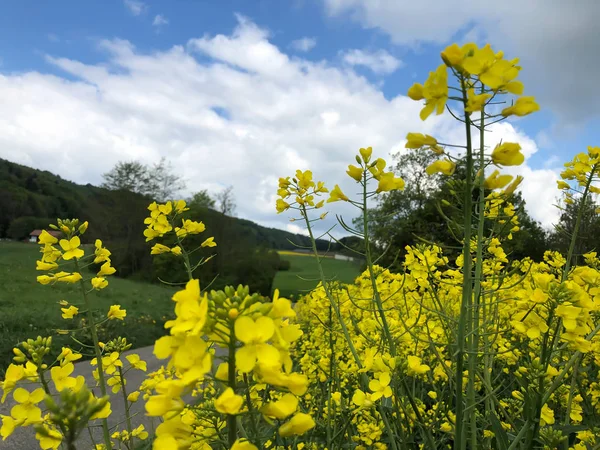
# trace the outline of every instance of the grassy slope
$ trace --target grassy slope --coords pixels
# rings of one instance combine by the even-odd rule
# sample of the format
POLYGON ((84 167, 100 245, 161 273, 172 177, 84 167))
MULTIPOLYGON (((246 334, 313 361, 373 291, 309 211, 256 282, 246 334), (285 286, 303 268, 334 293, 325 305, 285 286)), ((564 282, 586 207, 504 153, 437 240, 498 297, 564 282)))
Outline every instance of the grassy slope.
MULTIPOLYGON (((280 254, 281 259, 290 261, 291 266, 289 271, 281 271, 277 273, 272 286, 280 290, 280 295, 287 297, 293 296, 297 298, 313 288, 318 284, 318 270, 314 256, 280 254)), ((338 260, 331 258, 322 258, 322 265, 326 277, 335 279, 345 283, 351 283, 359 274, 359 264, 355 262, 338 260)))
MULTIPOLYGON (((55 350, 60 351, 61 345, 70 344, 74 349, 81 348, 67 336, 56 335, 55 329, 75 326, 72 322, 62 319, 58 301, 64 299, 78 306, 83 301, 77 285, 68 285, 42 286, 36 282, 36 276, 41 274, 35 270, 35 262, 39 257, 38 245, 34 244, 7 242, 0 242, 0 325, 0 373, 10 361, 13 346, 24 339, 40 336, 53 336, 55 350)), ((120 304, 128 313, 124 321, 109 321, 101 331, 101 341, 120 336, 126 337, 135 347, 149 345, 165 333, 163 324, 173 313, 173 304, 170 299, 174 290, 164 286, 138 282, 111 277, 109 286, 103 291, 90 293, 95 308, 105 315, 111 305, 120 304)))

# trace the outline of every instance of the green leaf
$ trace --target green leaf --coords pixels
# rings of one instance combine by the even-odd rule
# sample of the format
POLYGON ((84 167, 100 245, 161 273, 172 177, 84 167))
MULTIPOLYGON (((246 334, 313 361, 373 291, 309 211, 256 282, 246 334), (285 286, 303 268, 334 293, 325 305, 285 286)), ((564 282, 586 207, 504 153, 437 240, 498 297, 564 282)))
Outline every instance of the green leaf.
POLYGON ((491 427, 496 439, 497 448, 500 450, 508 449, 509 445, 509 442, 507 434, 502 425, 500 421, 494 413, 491 413, 490 416, 491 427))

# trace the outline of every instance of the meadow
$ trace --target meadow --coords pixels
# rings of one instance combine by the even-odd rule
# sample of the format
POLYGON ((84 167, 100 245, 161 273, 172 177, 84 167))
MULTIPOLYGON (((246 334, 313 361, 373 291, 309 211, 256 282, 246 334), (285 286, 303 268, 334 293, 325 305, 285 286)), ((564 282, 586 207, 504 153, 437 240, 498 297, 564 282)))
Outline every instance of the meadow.
MULTIPOLYGON (((290 262, 290 269, 286 271, 279 271, 275 276, 273 283, 273 288, 279 289, 280 295, 287 298, 297 299, 316 287, 320 280, 316 261, 314 255, 300 254, 291 254, 294 252, 279 251, 280 259, 290 262)), ((343 283, 352 283, 360 272, 360 263, 351 261, 336 260, 331 257, 323 257, 321 260, 323 270, 327 278, 337 280, 343 283)))
MULTIPOLYGON (((32 282, 40 273, 34 268, 40 256, 38 245, 18 242, 2 241, 0 245, 0 307, 3 313, 0 317, 0 374, 11 361, 13 347, 21 341, 39 336, 52 336, 56 343, 54 350, 59 353, 61 346, 78 346, 69 336, 57 334, 56 330, 65 329, 66 321, 61 318, 59 300, 78 296, 78 286, 59 284, 49 289, 41 284, 32 282)), ((109 321, 99 331, 100 340, 108 340, 117 336, 124 337, 136 348, 152 345, 156 339, 164 334, 164 322, 173 317, 173 306, 171 298, 176 289, 158 283, 154 284, 115 277, 112 281, 111 288, 97 292, 94 299, 96 308, 104 311, 114 304, 119 304, 127 310, 127 317, 122 321, 109 321)), ((280 290, 280 295, 298 297, 311 290, 318 284, 318 273, 315 258, 311 255, 292 255, 283 253, 280 258, 291 262, 290 270, 277 273, 272 287, 280 290)), ((359 273, 358 263, 325 257, 322 262, 325 273, 329 278, 335 278, 345 283, 351 283, 359 273)), ((83 336, 83 343, 88 343, 83 336)))
MULTIPOLYGON (((40 257, 39 248, 37 244, 3 241, 0 244, 0 307, 2 311, 0 318, 0 372, 4 370, 8 365, 12 356, 12 348, 21 341, 39 336, 52 336, 56 343, 53 347, 55 352, 60 352, 60 347, 68 345, 78 348, 78 344, 72 341, 69 336, 57 335, 56 330, 70 326, 61 316, 59 301, 66 298, 71 300, 79 295, 78 286, 69 284, 60 284, 49 288, 33 281, 40 272, 36 271, 36 262, 40 257)), ((95 307, 101 310, 106 310, 113 304, 120 304, 127 309, 127 317, 122 321, 111 321, 98 331, 100 339, 105 340, 119 336, 125 337, 135 348, 153 344, 156 339, 164 334, 164 322, 174 314, 171 298, 176 289, 161 285, 133 281, 116 277, 112 281, 112 289, 100 291, 94 296, 95 307)))

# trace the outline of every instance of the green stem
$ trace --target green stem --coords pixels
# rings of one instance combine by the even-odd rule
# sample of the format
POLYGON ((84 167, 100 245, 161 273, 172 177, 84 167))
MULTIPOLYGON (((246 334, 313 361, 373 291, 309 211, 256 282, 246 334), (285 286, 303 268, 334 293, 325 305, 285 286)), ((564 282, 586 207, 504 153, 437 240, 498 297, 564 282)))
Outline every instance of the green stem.
MULTIPOLYGON (((456 410, 456 427, 454 443, 454 450, 466 450, 466 444, 464 423, 465 419, 465 406, 463 398, 463 378, 466 336, 470 329, 469 321, 472 304, 473 285, 472 274, 472 262, 470 249, 472 230, 472 184, 473 161, 470 114, 465 113, 466 141, 466 174, 463 204, 464 211, 463 274, 463 285, 457 339, 455 386, 456 410)), ((467 91, 464 78, 461 82, 465 106, 467 101, 467 91)))
MULTIPOLYGON (((228 350, 229 354, 228 363, 228 385, 235 393, 236 387, 236 383, 235 346, 235 341, 234 322, 233 319, 230 323, 230 333, 228 350)), ((237 421, 235 415, 227 415, 228 435, 228 441, 230 448, 234 444, 237 438, 237 421)))
POLYGON ((598 168, 598 164, 595 164, 592 168, 589 176, 587 180, 585 188, 580 203, 575 225, 571 239, 570 245, 568 251, 565 267, 563 271, 562 276, 561 282, 566 280, 567 277, 570 270, 572 260, 577 238, 583 215, 585 212, 585 204, 590 191, 590 186, 594 176, 598 168))
POLYGON ((121 367, 118 367, 118 369, 120 380, 123 399, 125 407, 125 411, 127 427, 127 430, 131 435, 132 431, 132 426, 130 412, 130 407, 129 403, 127 399, 127 394, 125 385, 125 381, 121 367))
MULTIPOLYGON (((96 325, 94 320, 91 303, 89 299, 83 279, 79 281, 84 300, 87 311, 87 318, 89 323, 89 327, 94 346, 100 389, 102 396, 106 396, 107 392, 102 363, 102 354, 97 333, 96 325)), ((103 436, 106 447, 110 449, 112 444, 111 444, 108 426, 108 422, 105 417, 102 421, 103 436)), ((76 258, 74 261, 76 271, 79 273, 79 265, 76 258)))
MULTIPOLYGON (((485 140, 485 131, 484 126, 485 114, 482 107, 480 126, 479 171, 478 188, 479 186, 477 245, 476 253, 474 285, 473 305, 471 325, 471 332, 469 338, 468 369, 468 386, 467 391, 468 399, 467 404, 469 409, 471 446, 474 449, 478 447, 477 420, 476 407, 476 392, 475 385, 477 368, 479 345, 479 339, 480 313, 479 308, 482 303, 485 308, 485 303, 482 299, 481 289, 481 285, 483 270, 483 248, 485 216, 485 188, 484 184, 485 176, 484 172, 485 160, 484 144, 485 140)), ((469 172, 466 177, 470 177, 469 172)))
MULTIPOLYGON (((347 327, 342 317, 340 310, 331 293, 321 264, 314 236, 305 205, 301 205, 302 216, 304 217, 311 242, 313 252, 317 261, 317 264, 321 281, 331 306, 333 307, 336 314, 336 317, 342 329, 343 333, 352 355, 358 368, 362 369, 362 364, 353 342, 351 338, 347 327)), ((368 387, 369 382, 366 374, 362 373, 359 378, 363 390, 366 391, 368 387)), ((392 430, 388 428, 390 436, 390 444, 393 450, 398 450, 397 444, 393 438, 392 430)), ((380 406, 379 411, 383 418, 385 411, 380 406)))
POLYGON ((388 342, 390 353, 392 357, 396 356, 395 344, 393 340, 385 314, 380 294, 378 289, 376 277, 374 272, 371 251, 369 236, 367 205, 367 173, 366 169, 363 173, 363 205, 362 210, 363 214, 363 232, 365 244, 365 255, 375 301, 378 312, 385 337, 388 342))

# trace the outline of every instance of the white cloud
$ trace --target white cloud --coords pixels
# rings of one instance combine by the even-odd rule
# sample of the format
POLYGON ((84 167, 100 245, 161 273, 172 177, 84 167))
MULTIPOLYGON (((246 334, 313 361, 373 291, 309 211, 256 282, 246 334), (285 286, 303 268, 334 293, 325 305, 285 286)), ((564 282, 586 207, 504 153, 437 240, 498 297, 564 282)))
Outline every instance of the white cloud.
POLYGON ((507 55, 520 57, 527 92, 539 96, 543 109, 551 109, 565 124, 570 125, 583 122, 599 115, 600 92, 597 88, 597 74, 600 70, 600 36, 597 25, 597 19, 600 15, 600 2, 593 0, 566 2, 558 0, 507 0, 503 2, 489 2, 473 0, 422 0, 417 2, 410 0, 323 0, 329 14, 333 16, 347 15, 367 28, 377 28, 387 33, 396 44, 415 46, 425 43, 434 43, 437 50, 458 34, 460 42, 476 36, 490 42, 497 48, 504 50, 507 55))
MULTIPOLYGON (((349 195, 357 193, 357 184, 344 173, 360 147, 373 146, 376 155, 384 157, 402 147, 406 132, 413 131, 435 134, 441 141, 454 142, 461 139, 463 129, 448 114, 421 122, 418 115, 421 105, 402 95, 387 100, 378 87, 350 70, 343 70, 327 64, 289 57, 269 41, 267 32, 242 17, 240 22, 231 35, 205 36, 161 52, 139 52, 130 42, 119 40, 104 41, 101 46, 108 54, 107 59, 94 65, 59 57, 48 57, 47 61, 69 74, 64 77, 36 72, 0 75, 0 157, 41 169, 49 170, 75 182, 100 184, 102 175, 120 160, 136 159, 144 163, 156 162, 161 156, 167 157, 186 180, 190 192, 206 188, 213 192, 233 184, 239 216, 267 225, 286 228, 290 214, 277 215, 274 208, 278 176, 293 175, 296 169, 312 169, 317 179, 326 181, 330 187, 337 183, 349 195)), ((549 184, 540 184, 525 195, 535 217, 547 222, 549 205, 535 196, 549 184)), ((347 204, 328 204, 331 219, 323 227, 331 225, 335 213, 342 213, 349 221, 358 213, 347 204)), ((523 140, 528 155, 538 150, 521 132, 517 137, 523 140)), ((519 132, 508 122, 499 130, 506 135, 519 132)), ((531 179, 548 178, 548 172, 531 170, 531 179)))
POLYGON ((139 0, 124 0, 124 3, 127 8, 134 16, 138 16, 144 12, 146 10, 147 6, 145 3, 139 0))
POLYGON ((304 37, 297 40, 292 41, 290 45, 295 50, 303 52, 307 52, 314 48, 317 43, 317 39, 313 37, 304 37))
POLYGON ((157 15, 156 15, 153 21, 152 25, 156 27, 161 27, 161 26, 169 24, 169 20, 167 18, 160 14, 159 14, 157 15))
POLYGON ((357 49, 351 49, 341 53, 344 62, 352 66, 364 66, 371 70, 377 74, 390 74, 397 70, 402 64, 402 62, 386 51, 381 49, 373 52, 357 49))

